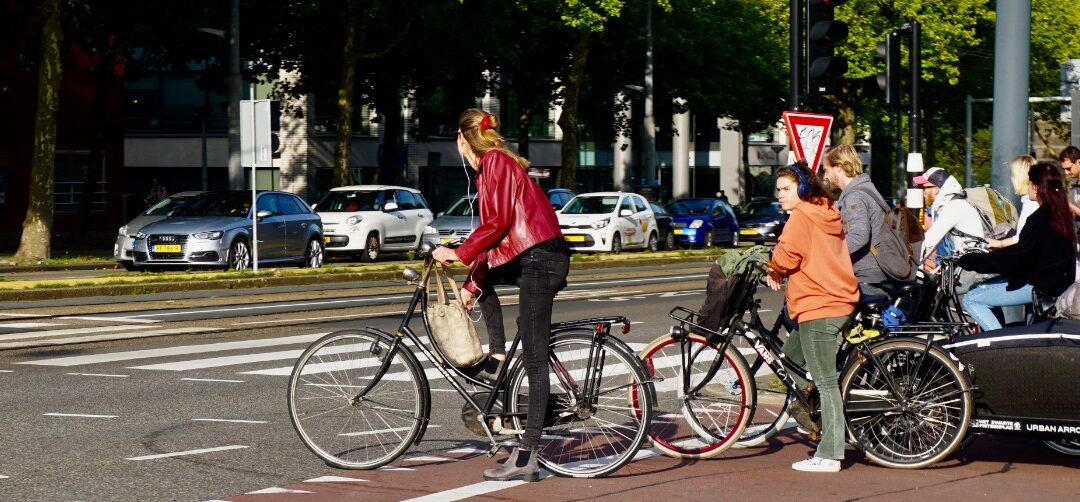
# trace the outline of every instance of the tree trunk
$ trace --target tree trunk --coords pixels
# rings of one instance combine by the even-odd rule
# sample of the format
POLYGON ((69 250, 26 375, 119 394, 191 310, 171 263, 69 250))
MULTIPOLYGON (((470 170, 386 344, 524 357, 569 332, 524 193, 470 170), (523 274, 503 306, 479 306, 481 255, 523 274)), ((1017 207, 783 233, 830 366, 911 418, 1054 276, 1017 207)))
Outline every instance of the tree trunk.
POLYGON ((96 69, 97 85, 91 120, 91 145, 89 162, 84 176, 78 211, 78 222, 76 232, 77 242, 85 242, 92 221, 93 203, 104 165, 105 134, 108 129, 108 107, 114 82, 115 62, 115 54, 110 45, 110 41, 106 40, 96 69))
POLYGON ((35 122, 33 153, 29 191, 29 201, 19 246, 15 256, 16 262, 35 262, 50 258, 53 217, 53 188, 56 140, 56 120, 59 104, 59 93, 61 82, 61 65, 60 48, 62 37, 59 0, 43 0, 42 9, 44 23, 42 34, 42 52, 38 82, 38 99, 35 122))
POLYGON ((348 0, 347 5, 347 16, 342 64, 342 76, 338 93, 338 118, 336 128, 336 134, 333 179, 334 186, 342 186, 350 184, 349 167, 349 157, 352 134, 352 120, 356 73, 359 56, 358 38, 360 10, 360 0, 348 0))
POLYGON ((377 107, 377 111, 381 117, 383 129, 381 137, 383 141, 378 160, 378 168, 373 182, 377 184, 396 184, 400 175, 401 161, 400 155, 402 148, 402 139, 404 128, 401 97, 395 85, 391 92, 383 94, 377 107))
POLYGON ((531 111, 527 109, 522 109, 519 115, 518 146, 518 154, 527 159, 529 158, 529 134, 531 126, 531 111))
POLYGON ((589 51, 590 31, 586 29, 576 29, 571 70, 568 76, 564 91, 562 112, 557 122, 563 133, 561 148, 562 165, 559 171, 559 186, 573 190, 577 190, 576 172, 578 165, 578 106, 579 96, 582 88, 589 51))
POLYGON ((837 108, 837 124, 839 135, 838 141, 834 142, 833 145, 843 144, 854 145, 857 137, 856 124, 856 112, 855 108, 852 104, 861 98, 861 93, 854 89, 853 83, 848 82, 843 85, 842 95, 843 99, 837 100, 836 104, 837 108))

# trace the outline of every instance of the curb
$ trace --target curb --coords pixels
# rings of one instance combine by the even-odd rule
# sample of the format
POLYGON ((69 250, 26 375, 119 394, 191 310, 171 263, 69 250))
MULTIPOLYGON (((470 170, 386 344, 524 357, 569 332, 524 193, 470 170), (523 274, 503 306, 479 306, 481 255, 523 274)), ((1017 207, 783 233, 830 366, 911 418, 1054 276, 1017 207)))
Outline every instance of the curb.
POLYGON ((38 272, 53 271, 88 270, 97 270, 120 269, 122 268, 118 262, 112 261, 102 261, 100 262, 95 262, 66 265, 30 265, 24 266, 5 264, 0 266, 0 274, 9 273, 38 272))
MULTIPOLYGON (((197 280, 70 287, 36 288, 13 290, 0 290, 0 301, 33 301, 98 296, 119 296, 175 292, 288 286, 294 285, 330 284, 365 281, 401 279, 402 270, 386 271, 333 273, 314 275, 300 275, 289 277, 263 277, 209 280, 201 281, 197 280)), ((570 263, 571 270, 585 270, 700 262, 704 264, 715 260, 715 256, 689 256, 678 257, 650 258, 570 263)))

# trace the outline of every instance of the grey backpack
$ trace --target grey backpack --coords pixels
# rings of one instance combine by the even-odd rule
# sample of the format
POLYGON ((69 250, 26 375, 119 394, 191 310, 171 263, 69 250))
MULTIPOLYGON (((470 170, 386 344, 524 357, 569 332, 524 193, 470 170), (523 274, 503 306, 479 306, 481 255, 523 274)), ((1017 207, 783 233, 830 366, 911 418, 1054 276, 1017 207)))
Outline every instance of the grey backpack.
POLYGON ((870 251, 882 271, 887 277, 896 281, 906 282, 914 280, 917 270, 917 263, 910 245, 907 241, 907 219, 903 208, 889 208, 883 199, 877 191, 861 185, 854 188, 869 195, 879 206, 884 213, 883 220, 879 227, 871 229, 870 251))

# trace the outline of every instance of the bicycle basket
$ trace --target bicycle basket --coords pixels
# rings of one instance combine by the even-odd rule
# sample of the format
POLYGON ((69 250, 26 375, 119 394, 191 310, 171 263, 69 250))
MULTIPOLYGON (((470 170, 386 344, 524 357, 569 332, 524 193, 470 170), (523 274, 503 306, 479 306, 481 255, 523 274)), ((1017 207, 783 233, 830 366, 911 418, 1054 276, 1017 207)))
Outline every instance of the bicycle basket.
POLYGON ((698 314, 700 327, 716 332, 720 331, 721 326, 726 327, 730 324, 734 316, 740 313, 740 306, 744 304, 748 294, 752 295, 756 273, 755 266, 748 266, 744 272, 733 276, 727 276, 718 265, 714 264, 710 271, 706 288, 706 298, 698 314))

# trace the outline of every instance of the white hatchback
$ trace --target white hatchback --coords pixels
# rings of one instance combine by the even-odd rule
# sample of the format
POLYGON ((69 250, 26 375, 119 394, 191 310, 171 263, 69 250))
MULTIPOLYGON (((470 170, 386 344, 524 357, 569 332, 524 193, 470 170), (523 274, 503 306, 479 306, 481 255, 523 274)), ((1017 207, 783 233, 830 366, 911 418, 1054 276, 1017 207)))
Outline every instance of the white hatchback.
POLYGON ((375 261, 383 251, 403 252, 418 249, 425 229, 433 220, 433 215, 420 191, 406 187, 381 185, 356 185, 334 188, 314 206, 323 223, 327 254, 355 254, 363 261, 375 261))
POLYGON ((558 213, 559 224, 565 240, 573 251, 610 251, 616 253, 629 248, 639 248, 656 251, 658 244, 658 232, 655 216, 650 206, 643 197, 637 194, 621 192, 598 192, 577 195, 566 204, 558 213))

